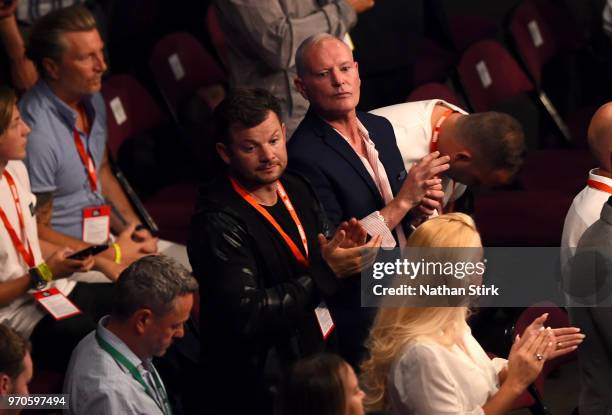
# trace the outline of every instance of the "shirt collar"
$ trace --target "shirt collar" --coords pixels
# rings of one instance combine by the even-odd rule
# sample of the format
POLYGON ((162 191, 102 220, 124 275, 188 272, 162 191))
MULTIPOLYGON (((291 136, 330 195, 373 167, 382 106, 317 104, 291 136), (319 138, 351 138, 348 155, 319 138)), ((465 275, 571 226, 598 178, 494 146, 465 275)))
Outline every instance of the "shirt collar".
POLYGON ((589 179, 595 181, 599 182, 612 187, 612 179, 604 176, 598 175, 595 173, 597 169, 597 168, 590 170, 589 175, 589 179))
POLYGON ((107 315, 102 317, 98 323, 97 332, 103 340, 104 340, 108 343, 126 358, 131 363, 136 367, 140 369, 144 369, 150 371, 152 367, 152 359, 146 359, 143 361, 119 338, 105 327, 110 317, 111 316, 107 315))
MULTIPOLYGON (((365 126, 364 126, 358 118, 356 118, 357 124, 358 129, 360 136, 366 144, 375 147, 375 146, 374 142, 370 139, 369 133, 365 126)), ((335 131, 343 138, 349 143, 349 139, 338 131, 338 130, 334 128, 334 132, 335 131)))
MULTIPOLYGON (((50 87, 42 78, 39 82, 40 86, 40 90, 43 96, 48 99, 71 129, 75 128, 77 117, 77 112, 70 107, 58 97, 54 93, 50 87)), ((94 114, 94 109, 91 102, 92 98, 92 95, 87 95, 82 98, 81 102, 90 114, 94 114)))

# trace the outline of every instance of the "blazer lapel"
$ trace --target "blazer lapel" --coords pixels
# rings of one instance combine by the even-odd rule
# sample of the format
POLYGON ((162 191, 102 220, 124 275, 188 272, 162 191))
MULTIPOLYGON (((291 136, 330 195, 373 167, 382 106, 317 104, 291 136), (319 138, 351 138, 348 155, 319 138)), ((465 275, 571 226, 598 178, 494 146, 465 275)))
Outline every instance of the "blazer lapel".
POLYGON ((374 196, 378 199, 381 204, 384 203, 381 195, 377 187, 372 178, 364 166, 360 158, 353 149, 340 134, 339 134, 330 126, 313 113, 310 110, 308 116, 312 117, 315 126, 314 131, 324 139, 325 143, 335 151, 350 164, 355 171, 362 179, 366 184, 374 196))

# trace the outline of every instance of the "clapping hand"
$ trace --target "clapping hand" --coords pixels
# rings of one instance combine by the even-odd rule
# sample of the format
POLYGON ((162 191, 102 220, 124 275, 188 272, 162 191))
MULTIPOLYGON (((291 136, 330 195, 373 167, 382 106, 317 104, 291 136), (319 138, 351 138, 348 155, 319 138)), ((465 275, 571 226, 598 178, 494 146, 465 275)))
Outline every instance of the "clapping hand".
POLYGON ((329 241, 321 233, 318 236, 322 256, 336 275, 341 278, 353 275, 370 266, 374 261, 382 242, 382 236, 376 236, 366 243, 367 233, 356 219, 353 218, 347 222, 342 222, 337 229, 333 236, 329 241))

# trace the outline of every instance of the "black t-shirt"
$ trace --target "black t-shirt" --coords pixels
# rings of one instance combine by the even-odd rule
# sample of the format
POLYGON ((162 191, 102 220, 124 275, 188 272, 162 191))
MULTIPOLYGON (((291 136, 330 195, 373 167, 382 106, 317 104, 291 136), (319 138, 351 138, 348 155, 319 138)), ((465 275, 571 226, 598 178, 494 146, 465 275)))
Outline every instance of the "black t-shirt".
MULTIPOLYGON (((306 253, 297 227, 285 205, 279 196, 275 205, 271 206, 263 206, 278 223, 283 230, 293 241, 302 253, 306 256, 306 253)), ((302 226, 306 226, 303 223, 302 226)))

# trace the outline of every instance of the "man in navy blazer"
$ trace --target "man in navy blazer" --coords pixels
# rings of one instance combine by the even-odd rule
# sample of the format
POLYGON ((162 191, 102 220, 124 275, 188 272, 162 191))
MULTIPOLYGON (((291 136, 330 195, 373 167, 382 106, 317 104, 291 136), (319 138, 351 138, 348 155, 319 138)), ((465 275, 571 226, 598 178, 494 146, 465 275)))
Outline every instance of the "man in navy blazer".
MULTIPOLYGON (((357 65, 349 48, 341 40, 328 34, 319 34, 306 39, 297 50, 295 59, 298 78, 294 81, 297 88, 310 103, 310 108, 289 142, 289 168, 300 172, 310 180, 331 222, 337 226, 341 221, 356 217, 371 236, 382 235, 384 247, 392 247, 405 242, 405 237, 409 234, 411 222, 420 220, 420 216, 432 214, 439 206, 443 193, 437 175, 448 169, 449 157, 439 157, 438 153, 429 154, 406 173, 391 125, 385 118, 356 111, 360 93, 360 82, 357 65)), ((361 308, 359 277, 347 278, 336 295, 329 301, 337 327, 341 354, 356 367, 363 356, 365 340, 374 311, 361 308)))

